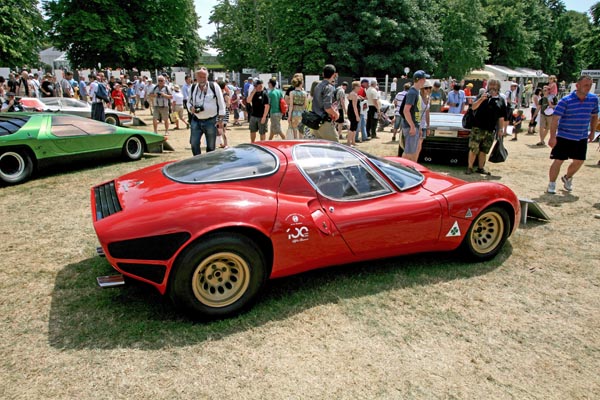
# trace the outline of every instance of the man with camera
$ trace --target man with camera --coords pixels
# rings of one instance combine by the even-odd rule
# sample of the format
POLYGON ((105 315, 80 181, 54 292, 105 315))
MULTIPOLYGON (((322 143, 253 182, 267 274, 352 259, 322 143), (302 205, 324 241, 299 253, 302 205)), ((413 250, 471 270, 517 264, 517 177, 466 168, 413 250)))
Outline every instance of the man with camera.
POLYGON ((202 135, 206 135, 206 152, 215 151, 217 128, 222 129, 226 111, 224 98, 220 87, 213 82, 208 82, 208 72, 206 68, 202 67, 195 74, 197 83, 193 84, 190 90, 187 106, 189 111, 192 115, 191 124, 190 140, 193 156, 197 155, 201 153, 200 143, 202 135))
POLYGON ((2 106, 0 110, 0 112, 17 112, 24 111, 24 107, 16 97, 14 92, 7 92, 6 95, 6 99, 2 106))
POLYGON ((476 100, 472 106, 475 116, 469 138, 468 167, 465 174, 472 174, 475 162, 477 159, 478 166, 475 172, 486 175, 490 175, 490 172, 484 169, 487 158, 487 154, 490 150, 493 143, 496 132, 498 137, 502 137, 505 133, 506 126, 504 122, 507 115, 507 106, 505 101, 500 95, 500 81, 496 79, 490 79, 488 83, 488 91, 484 93, 476 100))
POLYGON ((153 123, 154 133, 157 133, 159 118, 163 121, 165 128, 165 135, 168 135, 169 121, 169 104, 173 96, 172 95, 169 88, 166 84, 166 80, 164 76, 159 75, 157 79, 157 84, 150 94, 153 105, 153 123))

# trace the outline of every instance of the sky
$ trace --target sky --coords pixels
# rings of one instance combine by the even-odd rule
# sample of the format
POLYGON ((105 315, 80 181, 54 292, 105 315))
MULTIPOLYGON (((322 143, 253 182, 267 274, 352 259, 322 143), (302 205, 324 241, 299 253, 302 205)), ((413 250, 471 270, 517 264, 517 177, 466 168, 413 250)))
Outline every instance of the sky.
MULTIPOLYGON (((199 31, 199 35, 203 39, 211 35, 215 32, 215 27, 213 24, 209 24, 208 20, 213 8, 218 2, 218 0, 194 0, 196 11, 200 19, 200 23, 201 27, 199 31)), ((591 6, 599 0, 563 0, 567 10, 572 10, 580 12, 585 12, 589 10, 591 6)))

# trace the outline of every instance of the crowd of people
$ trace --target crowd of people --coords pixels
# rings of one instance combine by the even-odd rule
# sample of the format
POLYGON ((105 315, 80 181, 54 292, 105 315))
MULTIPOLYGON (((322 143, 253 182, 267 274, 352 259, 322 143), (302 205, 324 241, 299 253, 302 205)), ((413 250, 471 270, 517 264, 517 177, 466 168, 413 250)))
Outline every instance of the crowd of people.
MULTIPOLYGON (((355 146, 368 140, 379 139, 377 132, 382 130, 382 124, 393 124, 392 141, 400 140, 398 155, 417 162, 425 138, 429 133, 430 112, 464 113, 469 107, 473 110, 474 120, 469 139, 469 153, 466 173, 491 174, 484 168, 492 143, 510 132, 517 141, 524 119, 523 107, 532 107, 527 134, 534 135, 539 124, 539 146, 546 146, 547 135, 553 161, 549 176, 548 193, 556 193, 556 181, 563 161, 569 158, 574 160, 562 179, 566 190, 572 190, 572 179, 585 158, 585 144, 592 136, 595 129, 588 133, 588 125, 596 126, 598 107, 596 95, 590 94, 591 78, 584 76, 579 79, 576 90, 559 101, 559 87, 555 76, 549 77, 549 83, 542 88, 534 88, 530 80, 524 86, 511 81, 510 89, 502 94, 500 80, 484 80, 477 96, 472 93, 473 84, 451 80, 430 80, 431 76, 419 69, 399 92, 396 78, 392 83, 393 113, 390 119, 382 106, 382 93, 375 79, 339 83, 335 66, 329 64, 324 67, 321 81, 315 83, 309 92, 305 89, 303 74, 295 74, 284 93, 276 79, 269 79, 266 87, 261 79, 248 79, 239 86, 227 80, 209 81, 209 71, 203 67, 196 71, 194 77, 187 75, 183 86, 173 84, 166 73, 157 76, 156 83, 146 76, 112 75, 107 79, 101 71, 75 81, 72 72, 65 72, 63 80, 46 73, 40 82, 38 73, 31 74, 25 69, 19 74, 10 74, 7 80, 0 76, 0 96, 3 100, 1 111, 22 111, 17 97, 73 97, 92 103, 92 118, 104 122, 104 109, 110 107, 133 114, 142 109, 149 109, 153 119, 153 129, 156 134, 161 123, 167 136, 172 122, 178 130, 182 125, 190 129, 190 142, 193 156, 201 153, 200 143, 204 136, 207 152, 227 146, 227 128, 232 114, 234 127, 248 122, 251 142, 268 138, 295 139, 305 138, 303 116, 311 111, 321 119, 318 128, 312 131, 312 137, 337 142, 343 139, 343 130, 347 128, 346 145, 355 146), (281 121, 288 119, 287 133, 283 132, 281 121), (577 99, 587 107, 576 107, 577 99)), ((560 90, 564 96, 564 82, 560 90)))

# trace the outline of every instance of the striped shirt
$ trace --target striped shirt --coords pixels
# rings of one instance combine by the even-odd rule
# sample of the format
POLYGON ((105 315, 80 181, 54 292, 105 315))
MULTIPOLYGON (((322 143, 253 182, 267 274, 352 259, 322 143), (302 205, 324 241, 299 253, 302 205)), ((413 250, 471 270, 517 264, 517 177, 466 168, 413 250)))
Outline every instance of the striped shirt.
POLYGON ((575 90, 572 93, 561 99, 555 109, 553 115, 560 117, 557 134, 557 137, 578 141, 583 140, 588 138, 588 130, 592 115, 598 115, 598 99, 596 95, 592 94, 588 94, 584 100, 580 100, 577 96, 575 90))

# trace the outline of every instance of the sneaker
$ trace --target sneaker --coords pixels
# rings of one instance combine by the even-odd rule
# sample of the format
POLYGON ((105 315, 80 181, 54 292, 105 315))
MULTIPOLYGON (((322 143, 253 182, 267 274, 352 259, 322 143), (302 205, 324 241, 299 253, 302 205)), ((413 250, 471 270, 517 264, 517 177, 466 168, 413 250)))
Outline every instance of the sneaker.
POLYGON ((556 182, 549 182, 546 192, 550 194, 556 194, 556 182))
POLYGON ((567 178, 567 177, 565 174, 561 179, 564 185, 565 190, 569 191, 570 193, 572 190, 572 188, 573 178, 567 178))

